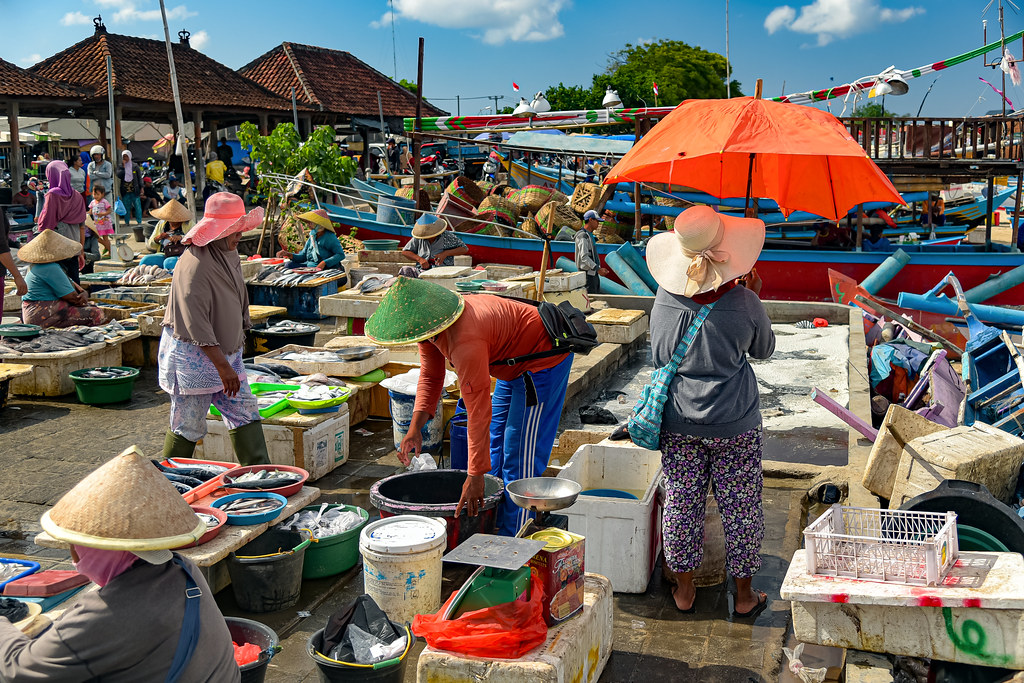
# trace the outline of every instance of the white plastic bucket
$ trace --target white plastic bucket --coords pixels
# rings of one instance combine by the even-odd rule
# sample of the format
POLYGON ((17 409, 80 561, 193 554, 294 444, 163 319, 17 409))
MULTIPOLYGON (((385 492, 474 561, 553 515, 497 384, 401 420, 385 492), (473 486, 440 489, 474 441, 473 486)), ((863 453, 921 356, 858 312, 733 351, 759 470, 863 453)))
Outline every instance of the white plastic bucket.
POLYGON ((443 520, 415 515, 400 515, 379 520, 364 527, 360 534, 359 546, 363 559, 364 592, 371 596, 393 622, 411 622, 415 614, 429 614, 437 611, 441 605, 442 557, 447 542, 446 525, 443 520))
MULTIPOLYGON (((390 407, 393 423, 393 435, 395 448, 399 449, 401 443, 408 431, 412 418, 416 397, 389 390, 390 407)), ((434 416, 424 426, 421 430, 422 440, 422 452, 440 454, 442 445, 444 420, 441 400, 439 399, 434 416)))

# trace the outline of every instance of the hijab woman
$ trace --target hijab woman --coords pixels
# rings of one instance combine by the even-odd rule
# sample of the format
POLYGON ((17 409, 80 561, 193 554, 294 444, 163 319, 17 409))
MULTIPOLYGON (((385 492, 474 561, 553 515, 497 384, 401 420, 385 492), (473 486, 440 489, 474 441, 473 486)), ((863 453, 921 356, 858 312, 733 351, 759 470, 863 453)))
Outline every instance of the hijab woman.
POLYGON ((169 551, 195 542, 207 528, 172 485, 133 447, 101 466, 69 491, 41 520, 42 527, 52 538, 69 544, 75 568, 99 587, 84 589, 48 629, 32 640, 0 616, 0 680, 16 683, 35 681, 66 683, 90 680, 123 683, 142 681, 203 682, 240 682, 241 671, 235 661, 230 633, 207 582, 197 567, 190 561, 169 551))
POLYGON ((188 248, 176 263, 158 355, 159 384, 171 397, 170 428, 165 436, 164 457, 192 457, 196 443, 206 434, 206 415, 211 404, 216 405, 223 417, 239 462, 246 465, 270 463, 255 397, 250 390, 243 366, 242 353, 245 330, 251 327, 248 310, 249 302, 237 250, 242 233, 257 226, 263 219, 264 210, 258 207, 246 215, 242 199, 230 193, 216 193, 207 200, 203 218, 181 240, 188 248))
MULTIPOLYGON (((73 189, 69 169, 63 161, 52 161, 47 164, 45 174, 50 187, 45 196, 44 204, 38 220, 40 230, 54 230, 62 236, 75 241, 84 246, 86 238, 85 226, 86 206, 81 194, 73 189)), ((60 263, 61 267, 72 281, 79 283, 79 272, 85 265, 84 255, 79 254, 60 263)))
POLYGON ((670 384, 662 418, 660 446, 667 495, 662 525, 666 563, 677 579, 672 593, 678 610, 694 612, 695 590, 692 573, 702 562, 706 497, 710 485, 722 515, 728 569, 737 584, 733 617, 754 618, 767 606, 767 594, 751 589, 752 576, 761 568, 760 549, 764 533, 763 509, 761 504, 763 435, 757 380, 747 358, 764 359, 771 357, 776 341, 767 315, 758 295, 761 283, 753 269, 764 242, 765 228, 761 220, 726 217, 705 206, 689 208, 676 219, 673 230, 652 238, 647 249, 647 262, 659 287, 651 314, 650 329, 653 360, 660 368, 667 365, 684 337, 692 339, 670 384), (736 281, 745 276, 745 286, 736 281))

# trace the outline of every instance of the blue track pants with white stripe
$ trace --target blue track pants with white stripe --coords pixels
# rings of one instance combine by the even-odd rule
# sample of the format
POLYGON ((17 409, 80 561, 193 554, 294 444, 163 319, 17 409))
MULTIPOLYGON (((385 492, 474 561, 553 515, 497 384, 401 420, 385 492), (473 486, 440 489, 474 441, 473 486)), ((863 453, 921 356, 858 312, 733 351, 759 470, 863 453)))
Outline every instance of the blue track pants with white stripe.
MULTIPOLYGON (((566 359, 549 369, 521 376, 509 381, 498 379, 492 398, 492 417, 490 434, 491 474, 501 478, 505 484, 524 478, 541 476, 546 469, 562 412, 573 356, 569 355, 566 359), (525 376, 530 378, 536 390, 536 401, 533 400, 525 376)), ((497 518, 497 534, 513 537, 533 514, 516 506, 506 493, 497 518)))

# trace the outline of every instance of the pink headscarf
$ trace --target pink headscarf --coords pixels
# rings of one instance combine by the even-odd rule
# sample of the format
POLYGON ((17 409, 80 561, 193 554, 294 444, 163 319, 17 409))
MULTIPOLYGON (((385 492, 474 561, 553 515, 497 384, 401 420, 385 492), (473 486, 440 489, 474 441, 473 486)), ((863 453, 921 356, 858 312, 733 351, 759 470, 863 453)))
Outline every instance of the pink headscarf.
POLYGON ((46 176, 51 188, 46 195, 43 208, 38 221, 40 230, 54 229, 59 221, 72 225, 79 225, 85 222, 86 214, 86 207, 82 195, 74 191, 71 186, 69 169, 64 161, 51 161, 46 168, 46 176))
POLYGON ((78 562, 74 563, 76 570, 101 587, 106 585, 115 578, 125 572, 140 558, 129 551, 112 551, 74 545, 72 546, 79 558, 78 562))

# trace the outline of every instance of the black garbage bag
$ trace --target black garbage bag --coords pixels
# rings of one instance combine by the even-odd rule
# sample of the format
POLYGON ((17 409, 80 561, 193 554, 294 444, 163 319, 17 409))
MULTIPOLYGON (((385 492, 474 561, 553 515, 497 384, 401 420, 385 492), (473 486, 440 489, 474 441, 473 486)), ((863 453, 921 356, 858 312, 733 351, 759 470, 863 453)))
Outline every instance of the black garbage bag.
POLYGON ((350 624, 386 644, 390 644, 405 634, 396 630, 387 616, 379 607, 370 595, 363 594, 343 609, 338 611, 329 618, 325 626, 321 643, 317 649, 321 653, 337 661, 356 663, 353 647, 347 632, 350 624))
POLYGON ((584 424, 608 424, 613 425, 619 422, 609 410, 598 406, 588 406, 579 408, 580 421, 584 424))

